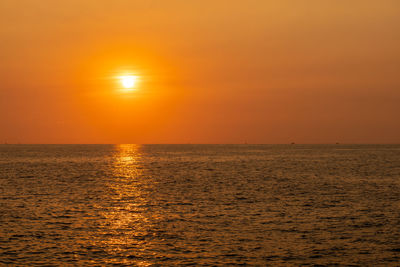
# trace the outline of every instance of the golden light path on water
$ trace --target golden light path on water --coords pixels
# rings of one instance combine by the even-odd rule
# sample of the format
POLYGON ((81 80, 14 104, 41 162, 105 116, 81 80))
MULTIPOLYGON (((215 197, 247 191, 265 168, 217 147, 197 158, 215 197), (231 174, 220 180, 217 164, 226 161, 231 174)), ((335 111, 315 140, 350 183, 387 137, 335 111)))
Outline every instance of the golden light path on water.
MULTIPOLYGON (((140 163, 141 158, 140 145, 125 144, 115 146, 115 152, 112 165, 112 178, 107 185, 111 196, 107 207, 102 214, 104 220, 104 239, 100 241, 102 245, 109 255, 113 255, 109 263, 116 263, 115 258, 120 257, 127 264, 131 264, 133 258, 136 258, 135 254, 140 254, 147 249, 147 242, 145 237, 149 235, 149 231, 152 223, 147 216, 149 200, 146 193, 148 185, 148 181, 144 181, 142 175, 142 167, 140 163)), ((134 262, 136 266, 148 266, 152 264, 138 257, 138 260, 134 262)))

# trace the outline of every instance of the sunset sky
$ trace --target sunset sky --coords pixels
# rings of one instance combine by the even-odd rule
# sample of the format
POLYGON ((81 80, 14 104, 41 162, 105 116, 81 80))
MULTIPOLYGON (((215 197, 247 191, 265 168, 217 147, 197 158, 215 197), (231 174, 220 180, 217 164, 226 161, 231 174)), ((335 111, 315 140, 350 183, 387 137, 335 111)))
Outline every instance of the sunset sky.
POLYGON ((323 1, 211 0, 194 1, 182 0, 137 1, 133 0, 0 0, 0 143, 265 143, 400 143, 400 0, 323 1), (119 76, 135 76, 133 89, 124 88, 119 76))

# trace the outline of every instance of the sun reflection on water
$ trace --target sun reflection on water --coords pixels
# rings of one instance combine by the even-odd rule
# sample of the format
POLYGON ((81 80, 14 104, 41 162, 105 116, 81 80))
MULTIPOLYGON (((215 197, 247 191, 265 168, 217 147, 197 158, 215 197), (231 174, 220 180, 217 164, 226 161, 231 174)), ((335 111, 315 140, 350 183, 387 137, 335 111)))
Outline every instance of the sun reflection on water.
MULTIPOLYGON (((137 266, 147 266, 151 264, 142 253, 146 248, 146 236, 148 236, 151 228, 151 222, 148 216, 148 204, 149 200, 146 192, 149 185, 143 179, 142 175, 143 171, 143 167, 141 164, 141 158, 140 145, 116 145, 112 166, 112 178, 107 185, 109 189, 109 193, 108 200, 102 214, 104 221, 102 228, 103 232, 101 236, 105 237, 101 241, 102 245, 109 255, 113 255, 112 259, 118 258, 125 264, 133 264, 137 266)), ((113 261, 109 263, 118 263, 113 261)))
POLYGON ((140 175, 142 167, 140 165, 141 154, 140 151, 140 145, 130 144, 121 144, 116 146, 116 152, 114 157, 114 161, 113 165, 114 169, 113 171, 116 177, 123 178, 130 178, 135 179, 140 175))

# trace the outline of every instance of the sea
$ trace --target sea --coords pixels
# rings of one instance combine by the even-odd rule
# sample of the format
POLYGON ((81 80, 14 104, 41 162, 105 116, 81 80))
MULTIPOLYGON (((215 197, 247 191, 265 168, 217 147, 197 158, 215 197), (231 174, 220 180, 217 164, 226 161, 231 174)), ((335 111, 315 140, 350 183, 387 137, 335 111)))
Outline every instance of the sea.
POLYGON ((0 265, 29 266, 294 266, 400 266, 400 145, 144 145, 125 144, 121 145, 0 145, 0 265))

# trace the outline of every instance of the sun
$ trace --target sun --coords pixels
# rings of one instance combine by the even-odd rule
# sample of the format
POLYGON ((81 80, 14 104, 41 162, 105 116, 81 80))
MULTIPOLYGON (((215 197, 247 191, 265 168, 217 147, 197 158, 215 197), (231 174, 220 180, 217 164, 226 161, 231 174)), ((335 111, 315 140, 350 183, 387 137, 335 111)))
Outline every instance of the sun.
POLYGON ((122 86, 127 89, 131 89, 134 88, 138 79, 138 76, 132 75, 127 75, 123 76, 120 76, 118 77, 122 86))

